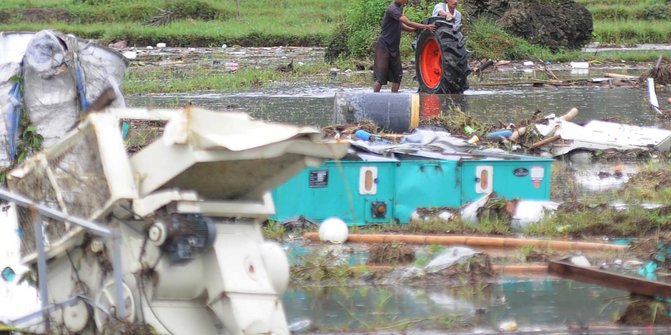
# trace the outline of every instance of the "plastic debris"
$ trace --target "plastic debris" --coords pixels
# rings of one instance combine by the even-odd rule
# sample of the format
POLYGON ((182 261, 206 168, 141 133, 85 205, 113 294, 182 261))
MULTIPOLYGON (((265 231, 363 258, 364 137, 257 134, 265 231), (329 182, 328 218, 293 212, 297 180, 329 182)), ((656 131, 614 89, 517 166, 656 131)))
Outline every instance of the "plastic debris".
POLYGON ((571 67, 575 69, 588 69, 589 67, 589 63, 587 62, 570 62, 571 67))
POLYGON ((518 328, 516 321, 512 320, 508 321, 506 321, 502 322, 499 326, 499 331, 504 332, 515 332, 518 328))
POLYGON ((330 242, 335 244, 339 244, 343 243, 347 240, 348 234, 348 227, 346 223, 339 218, 333 217, 325 220, 322 223, 319 228, 319 232, 320 240, 330 242))
POLYGON ((6 281, 10 282, 14 280, 16 275, 15 271, 10 267, 6 267, 2 270, 1 275, 2 279, 6 281))
POLYGON ((464 132, 469 135, 471 135, 474 131, 474 129, 473 128, 469 126, 465 126, 464 128, 464 132))
POLYGON ((123 56, 128 59, 132 60, 137 58, 137 52, 135 51, 125 51, 127 52, 123 52, 123 56))
POLYGON ((488 139, 492 139, 497 140, 508 138, 512 135, 512 131, 510 130, 505 129, 501 130, 498 130, 490 132, 484 136, 488 139))
POLYGON ((477 214, 478 209, 485 205, 489 199, 490 194, 486 194, 479 199, 472 202, 463 207, 461 211, 461 217, 465 222, 469 222, 474 223, 478 221, 477 214))
POLYGON ((356 138, 366 141, 372 142, 389 143, 389 142, 362 129, 358 129, 354 134, 356 138))
POLYGON ((447 249, 441 253, 429 262, 423 269, 428 273, 436 273, 448 268, 462 259, 475 255, 476 253, 473 249, 465 247, 455 246, 457 247, 451 247, 447 249))
POLYGON ((546 214, 554 212, 558 207, 560 203, 552 201, 518 200, 520 201, 515 202, 515 206, 512 212, 512 218, 511 225, 515 228, 520 228, 525 227, 532 223, 540 221, 546 214))
POLYGON ((578 255, 580 256, 573 256, 569 258, 569 261, 573 264, 578 266, 582 266, 587 267, 591 266, 591 265, 588 259, 584 256, 582 255, 578 255))
POLYGON ((291 323, 288 327, 290 332, 299 332, 307 329, 311 325, 311 321, 307 319, 303 319, 305 320, 301 320, 291 323))

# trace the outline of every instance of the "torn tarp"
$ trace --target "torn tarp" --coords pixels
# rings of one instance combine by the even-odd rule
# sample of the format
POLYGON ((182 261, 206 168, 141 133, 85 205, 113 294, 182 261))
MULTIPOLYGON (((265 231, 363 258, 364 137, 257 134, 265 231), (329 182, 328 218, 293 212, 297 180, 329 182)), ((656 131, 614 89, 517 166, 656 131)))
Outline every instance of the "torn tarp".
POLYGON ((577 149, 594 151, 611 149, 620 150, 637 149, 667 151, 671 150, 671 131, 650 127, 644 127, 594 120, 582 126, 572 122, 556 118, 550 119, 547 125, 537 123, 536 128, 545 137, 557 139, 546 144, 553 156, 563 155, 577 149))
POLYGON ((0 168, 8 167, 17 155, 16 151, 21 111, 26 111, 30 121, 38 133, 44 138, 43 146, 47 147, 59 139, 78 122, 90 103, 96 99, 105 89, 112 88, 117 94, 112 106, 124 108, 125 104, 119 88, 127 63, 124 57, 116 51, 73 36, 47 30, 35 33, 29 32, 0 32, 0 44, 4 53, 0 58, 0 109, 3 113, 0 123, 0 168))

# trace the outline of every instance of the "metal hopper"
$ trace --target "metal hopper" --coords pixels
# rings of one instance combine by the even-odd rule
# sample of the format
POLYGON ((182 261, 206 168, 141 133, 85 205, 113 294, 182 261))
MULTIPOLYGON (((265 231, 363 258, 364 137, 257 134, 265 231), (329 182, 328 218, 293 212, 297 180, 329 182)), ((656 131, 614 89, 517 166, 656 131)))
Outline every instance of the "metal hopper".
MULTIPOLYGON (((8 177, 10 190, 71 215, 88 219, 119 231, 122 275, 115 281, 108 265, 114 263, 111 243, 87 232, 84 228, 55 220, 48 220, 43 235, 46 240, 48 295, 50 303, 55 302, 48 314, 58 327, 66 327, 70 332, 94 333, 104 329, 123 329, 149 325, 161 334, 288 333, 280 296, 288 284, 289 267, 281 246, 263 240, 260 224, 274 209, 270 190, 307 166, 317 166, 327 159, 336 159, 345 155, 348 143, 323 143, 317 129, 255 121, 241 113, 222 113, 188 108, 182 110, 112 109, 90 115, 64 138, 11 172, 8 177), (120 123, 130 120, 167 120, 162 136, 130 156, 126 152, 120 123), (113 299, 117 291, 121 299, 113 299), (125 308, 117 308, 122 300, 125 308)), ((22 241, 23 259, 35 268, 37 240, 27 232, 22 241)), ((34 225, 25 211, 19 217, 20 225, 27 231, 34 225)))

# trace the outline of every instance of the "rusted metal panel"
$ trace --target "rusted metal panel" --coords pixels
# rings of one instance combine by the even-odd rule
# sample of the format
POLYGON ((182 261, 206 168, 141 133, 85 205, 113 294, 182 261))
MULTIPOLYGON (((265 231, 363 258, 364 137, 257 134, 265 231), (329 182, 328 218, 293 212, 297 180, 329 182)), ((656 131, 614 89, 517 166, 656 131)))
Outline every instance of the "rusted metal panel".
POLYGON ((560 260, 558 261, 551 261, 548 266, 548 272, 563 278, 571 279, 622 289, 636 294, 653 297, 671 297, 671 284, 660 282, 647 280, 643 278, 610 272, 591 267, 578 266, 565 261, 560 260))

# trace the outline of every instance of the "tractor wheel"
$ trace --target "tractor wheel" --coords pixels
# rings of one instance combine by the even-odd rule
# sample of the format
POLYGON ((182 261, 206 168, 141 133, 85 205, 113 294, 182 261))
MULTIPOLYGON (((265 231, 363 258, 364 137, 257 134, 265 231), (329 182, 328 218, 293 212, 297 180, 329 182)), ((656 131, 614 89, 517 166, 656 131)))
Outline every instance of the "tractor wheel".
POLYGON ((426 30, 422 31, 418 37, 415 56, 416 71, 420 92, 439 94, 457 94, 462 93, 469 87, 467 78, 471 71, 468 64, 468 58, 470 53, 466 48, 466 38, 459 29, 453 31, 452 24, 440 26, 433 32, 426 30))

